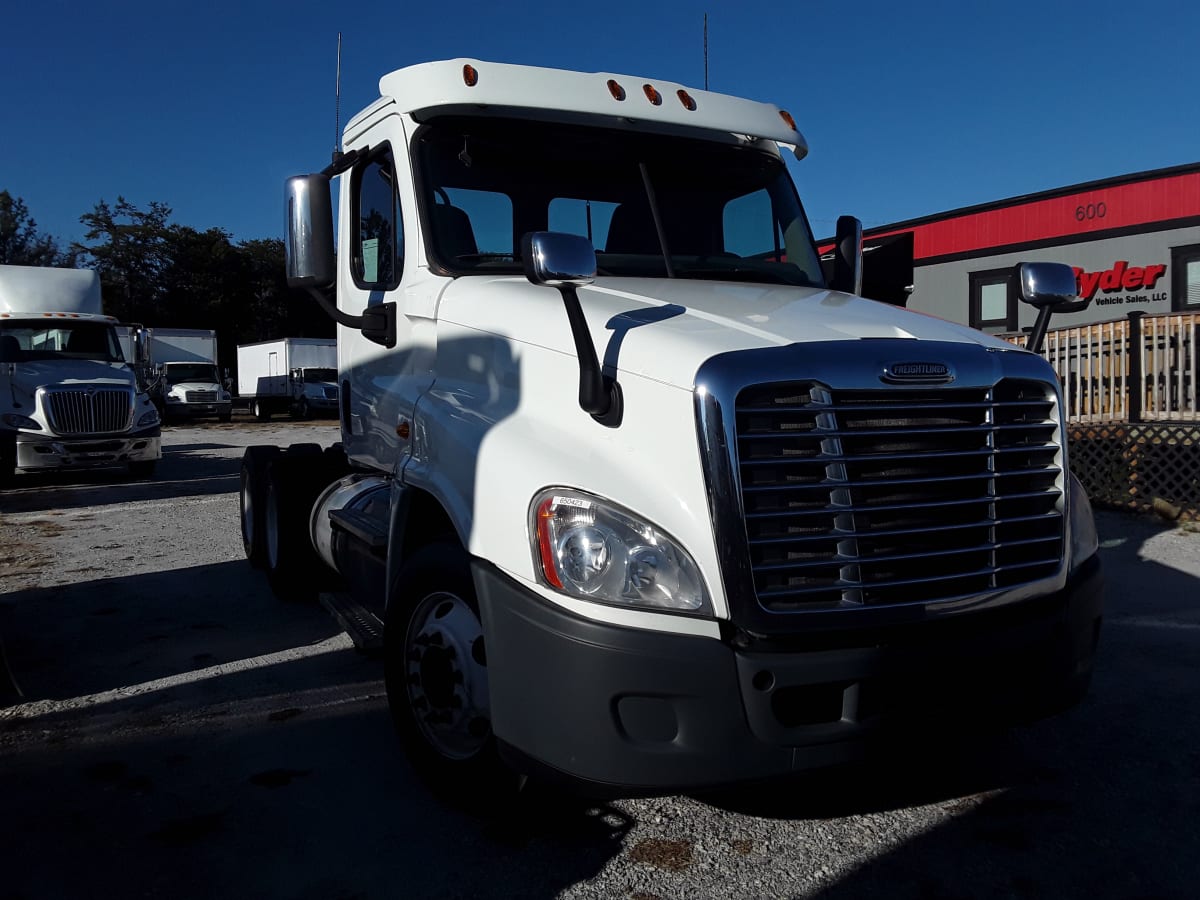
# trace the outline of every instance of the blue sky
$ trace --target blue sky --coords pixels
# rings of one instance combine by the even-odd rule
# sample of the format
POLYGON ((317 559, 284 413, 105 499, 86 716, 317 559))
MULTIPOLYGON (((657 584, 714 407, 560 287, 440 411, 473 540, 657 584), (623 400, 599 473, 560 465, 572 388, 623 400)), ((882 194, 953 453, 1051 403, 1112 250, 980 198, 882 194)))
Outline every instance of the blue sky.
POLYGON ((1200 160, 1200 4, 1192 2, 980 3, 875 2, 683 2, 585 4, 536 0, 519 4, 240 2, 60 2, 44 0, 7 8, 0 66, 0 188, 24 199, 40 231, 65 243, 83 238, 79 216, 120 195, 141 207, 158 200, 173 208, 172 221, 200 229, 222 227, 238 240, 281 236, 283 179, 324 166, 333 147, 337 33, 343 33, 341 122, 376 97, 379 75, 411 63, 459 57, 653 77, 704 86, 703 19, 708 14, 710 89, 776 103, 792 112, 812 149, 792 170, 817 235, 831 234, 838 214, 857 214, 868 227, 981 202, 1097 179, 1200 160))

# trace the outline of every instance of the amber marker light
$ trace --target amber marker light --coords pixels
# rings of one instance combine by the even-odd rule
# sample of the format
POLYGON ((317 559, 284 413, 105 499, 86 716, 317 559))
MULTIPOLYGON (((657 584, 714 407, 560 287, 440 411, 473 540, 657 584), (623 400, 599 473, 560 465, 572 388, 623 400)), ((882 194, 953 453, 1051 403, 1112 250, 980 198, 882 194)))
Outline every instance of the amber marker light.
POLYGON ((780 110, 779 114, 783 121, 794 131, 799 131, 791 114, 784 110, 780 110))
POLYGON ((697 104, 695 100, 686 90, 681 89, 677 91, 677 96, 684 107, 689 111, 695 111, 697 108, 697 104))
POLYGON ((658 90, 649 84, 646 84, 642 87, 647 98, 653 105, 658 106, 662 104, 662 97, 658 90))
POLYGON ((624 101, 626 98, 626 93, 622 86, 613 79, 608 79, 607 84, 608 88, 613 98, 618 101, 624 101))
POLYGON ((478 82, 478 72, 474 67, 466 63, 463 67, 463 80, 467 87, 474 87, 478 82))
POLYGON ((563 584, 558 576, 554 562, 554 555, 551 543, 549 520, 554 517, 553 506, 553 498, 548 498, 539 505, 537 513, 537 534, 540 557, 544 575, 548 583, 558 589, 563 589, 563 584))

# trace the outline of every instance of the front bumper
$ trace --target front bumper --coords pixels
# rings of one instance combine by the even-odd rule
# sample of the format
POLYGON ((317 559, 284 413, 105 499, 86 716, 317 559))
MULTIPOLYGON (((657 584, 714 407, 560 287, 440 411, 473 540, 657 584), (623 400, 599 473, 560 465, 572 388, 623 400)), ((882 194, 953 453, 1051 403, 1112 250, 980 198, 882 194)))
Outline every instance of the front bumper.
POLYGON ((112 466, 126 463, 157 460, 161 458, 161 426, 156 426, 128 434, 107 436, 61 437, 30 432, 18 432, 16 439, 16 469, 27 472, 112 466))
POLYGON ((1098 556, 1090 559, 1061 592, 997 610, 964 615, 951 622, 936 622, 808 639, 803 649, 747 650, 721 640, 623 628, 577 617, 545 602, 488 564, 476 561, 473 571, 485 627, 493 728, 503 754, 517 768, 618 792, 669 792, 759 780, 862 758, 875 741, 906 734, 927 738, 931 731, 958 731, 974 723, 1007 724, 1044 715, 1075 699, 1090 674, 1101 619, 1102 581, 1098 556))
POLYGON ((176 418, 196 418, 214 416, 227 416, 231 414, 232 408, 232 401, 219 401, 215 402, 191 403, 169 403, 164 406, 164 414, 176 418))

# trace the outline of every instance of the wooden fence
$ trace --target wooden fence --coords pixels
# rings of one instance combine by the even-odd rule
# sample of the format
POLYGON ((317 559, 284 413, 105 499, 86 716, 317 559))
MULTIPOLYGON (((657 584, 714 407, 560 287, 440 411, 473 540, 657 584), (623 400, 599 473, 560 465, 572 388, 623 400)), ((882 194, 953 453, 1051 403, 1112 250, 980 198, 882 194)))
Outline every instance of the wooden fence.
MULTIPOLYGON (((1197 388, 1200 365, 1200 313, 1155 315, 1133 312, 1126 319, 1052 330, 1047 333, 1042 355, 1053 365, 1063 385, 1069 422, 1081 424, 1167 422, 1200 422, 1197 388)), ((1001 338, 1024 347, 1027 334, 1001 334, 1001 338)))

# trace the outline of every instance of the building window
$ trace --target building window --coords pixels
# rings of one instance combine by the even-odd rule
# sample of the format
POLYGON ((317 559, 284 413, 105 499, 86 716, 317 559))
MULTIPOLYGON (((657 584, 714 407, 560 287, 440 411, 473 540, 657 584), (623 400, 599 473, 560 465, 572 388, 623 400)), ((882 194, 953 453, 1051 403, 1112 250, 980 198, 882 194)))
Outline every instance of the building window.
POLYGON ((389 148, 385 145, 355 172, 352 214, 357 225, 352 233, 352 267, 355 283, 360 287, 373 290, 388 290, 398 285, 403 267, 403 231, 400 215, 394 162, 389 148))
POLYGON ((1176 247, 1171 249, 1172 293, 1172 311, 1193 311, 1200 310, 1200 243, 1186 246, 1176 247))
POLYGON ((988 332, 1015 332, 1017 328, 1017 302, 1012 268, 1004 268, 970 273, 970 307, 969 322, 972 327, 988 332))

